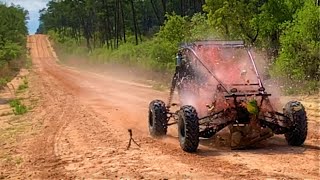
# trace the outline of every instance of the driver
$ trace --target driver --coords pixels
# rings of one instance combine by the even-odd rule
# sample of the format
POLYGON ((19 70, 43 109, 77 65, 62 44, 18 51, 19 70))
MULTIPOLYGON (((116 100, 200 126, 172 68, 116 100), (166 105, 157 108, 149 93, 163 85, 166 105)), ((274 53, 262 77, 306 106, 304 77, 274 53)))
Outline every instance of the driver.
POLYGON ((185 63, 186 63, 184 59, 183 60, 182 50, 179 50, 176 57, 176 66, 174 75, 172 80, 170 92, 168 106, 170 106, 173 94, 176 86, 179 79, 181 79, 183 70, 184 68, 182 67, 185 67, 185 63))
POLYGON ((170 106, 173 94, 174 91, 177 86, 179 95, 181 95, 181 90, 185 90, 192 91, 189 86, 192 82, 194 83, 196 79, 196 73, 194 68, 193 66, 192 68, 190 56, 189 58, 185 55, 183 54, 182 50, 179 50, 176 57, 176 67, 174 75, 172 79, 170 92, 168 105, 170 106))

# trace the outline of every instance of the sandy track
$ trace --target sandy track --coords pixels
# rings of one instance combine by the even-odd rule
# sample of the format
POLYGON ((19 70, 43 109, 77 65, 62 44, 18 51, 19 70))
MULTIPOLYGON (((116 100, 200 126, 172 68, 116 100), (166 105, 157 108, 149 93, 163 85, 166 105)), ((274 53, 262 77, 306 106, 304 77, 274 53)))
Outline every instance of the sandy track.
POLYGON ((167 93, 155 91, 146 85, 120 80, 115 77, 106 76, 68 67, 60 66, 56 60, 46 37, 41 35, 29 36, 29 43, 34 66, 34 84, 42 98, 41 105, 36 109, 34 119, 42 122, 44 128, 40 134, 25 143, 24 148, 28 162, 24 167, 29 167, 21 172, 21 176, 44 179, 70 178, 109 179, 120 179, 121 177, 133 179, 238 179, 264 179, 268 178, 285 179, 316 179, 319 175, 319 125, 311 122, 310 135, 304 147, 289 147, 282 136, 276 136, 261 144, 255 149, 243 151, 232 151, 224 144, 226 140, 225 134, 221 133, 219 141, 215 140, 202 140, 198 154, 190 154, 183 152, 180 148, 176 136, 175 127, 170 128, 168 137, 161 140, 154 139, 149 136, 147 126, 147 107, 149 102, 156 98, 166 99, 167 93), (133 144, 130 149, 126 150, 129 138, 127 128, 133 129, 134 139, 142 146, 139 148, 133 144))

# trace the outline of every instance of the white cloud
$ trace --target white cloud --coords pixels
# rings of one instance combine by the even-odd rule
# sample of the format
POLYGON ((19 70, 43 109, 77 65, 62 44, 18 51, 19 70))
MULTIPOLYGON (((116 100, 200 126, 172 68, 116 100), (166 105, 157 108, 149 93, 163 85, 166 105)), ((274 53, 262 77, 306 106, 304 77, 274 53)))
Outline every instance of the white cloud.
POLYGON ((32 34, 35 32, 38 27, 39 23, 38 21, 39 15, 39 10, 45 8, 49 0, 0 0, 0 2, 4 3, 8 5, 14 4, 15 5, 19 5, 29 12, 29 18, 28 25, 29 33, 32 34))

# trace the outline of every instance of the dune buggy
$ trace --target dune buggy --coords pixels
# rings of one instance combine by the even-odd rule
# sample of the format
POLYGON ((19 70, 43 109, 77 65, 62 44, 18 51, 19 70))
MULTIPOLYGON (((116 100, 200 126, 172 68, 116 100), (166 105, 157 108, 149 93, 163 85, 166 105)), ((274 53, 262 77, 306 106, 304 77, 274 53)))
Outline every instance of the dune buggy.
POLYGON ((201 41, 182 45, 181 44, 177 58, 177 69, 172 81, 172 85, 167 106, 164 101, 157 99, 149 103, 149 111, 148 124, 150 134, 154 137, 161 137, 166 135, 168 126, 178 124, 178 135, 181 148, 187 152, 193 152, 197 151, 200 138, 211 138, 218 132, 227 126, 230 131, 230 143, 231 149, 240 149, 245 148, 270 137, 276 134, 284 134, 285 138, 289 145, 298 146, 303 144, 307 135, 307 116, 303 105, 297 101, 291 101, 286 104, 281 113, 275 110, 275 103, 271 102, 271 94, 266 92, 252 53, 249 47, 246 47, 242 41, 201 41), (172 103, 172 101, 175 89, 177 89, 179 102, 172 103))

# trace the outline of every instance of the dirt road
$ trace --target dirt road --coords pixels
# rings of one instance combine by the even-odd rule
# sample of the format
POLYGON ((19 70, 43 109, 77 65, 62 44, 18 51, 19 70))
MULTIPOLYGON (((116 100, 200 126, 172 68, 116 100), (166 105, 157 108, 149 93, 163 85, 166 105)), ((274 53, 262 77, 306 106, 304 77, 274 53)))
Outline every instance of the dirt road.
POLYGON ((197 153, 189 154, 182 151, 179 146, 175 127, 170 128, 168 137, 162 140, 155 140, 149 136, 147 125, 147 108, 150 101, 156 98, 166 99, 167 93, 154 90, 149 86, 91 72, 59 65, 46 36, 36 35, 28 37, 33 62, 32 85, 41 99, 39 106, 32 114, 33 121, 41 124, 42 130, 36 135, 32 136, 19 147, 24 156, 25 162, 13 177, 18 177, 34 179, 119 179, 123 178, 134 179, 266 179, 317 179, 319 175, 319 126, 315 118, 310 120, 309 136, 304 147, 289 147, 282 136, 276 136, 262 143, 255 149, 239 151, 231 151, 225 143, 225 136, 222 132, 218 140, 203 140, 197 153), (141 146, 140 148, 134 144, 127 151, 129 136, 127 131, 130 127, 133 131, 133 137, 141 146))

